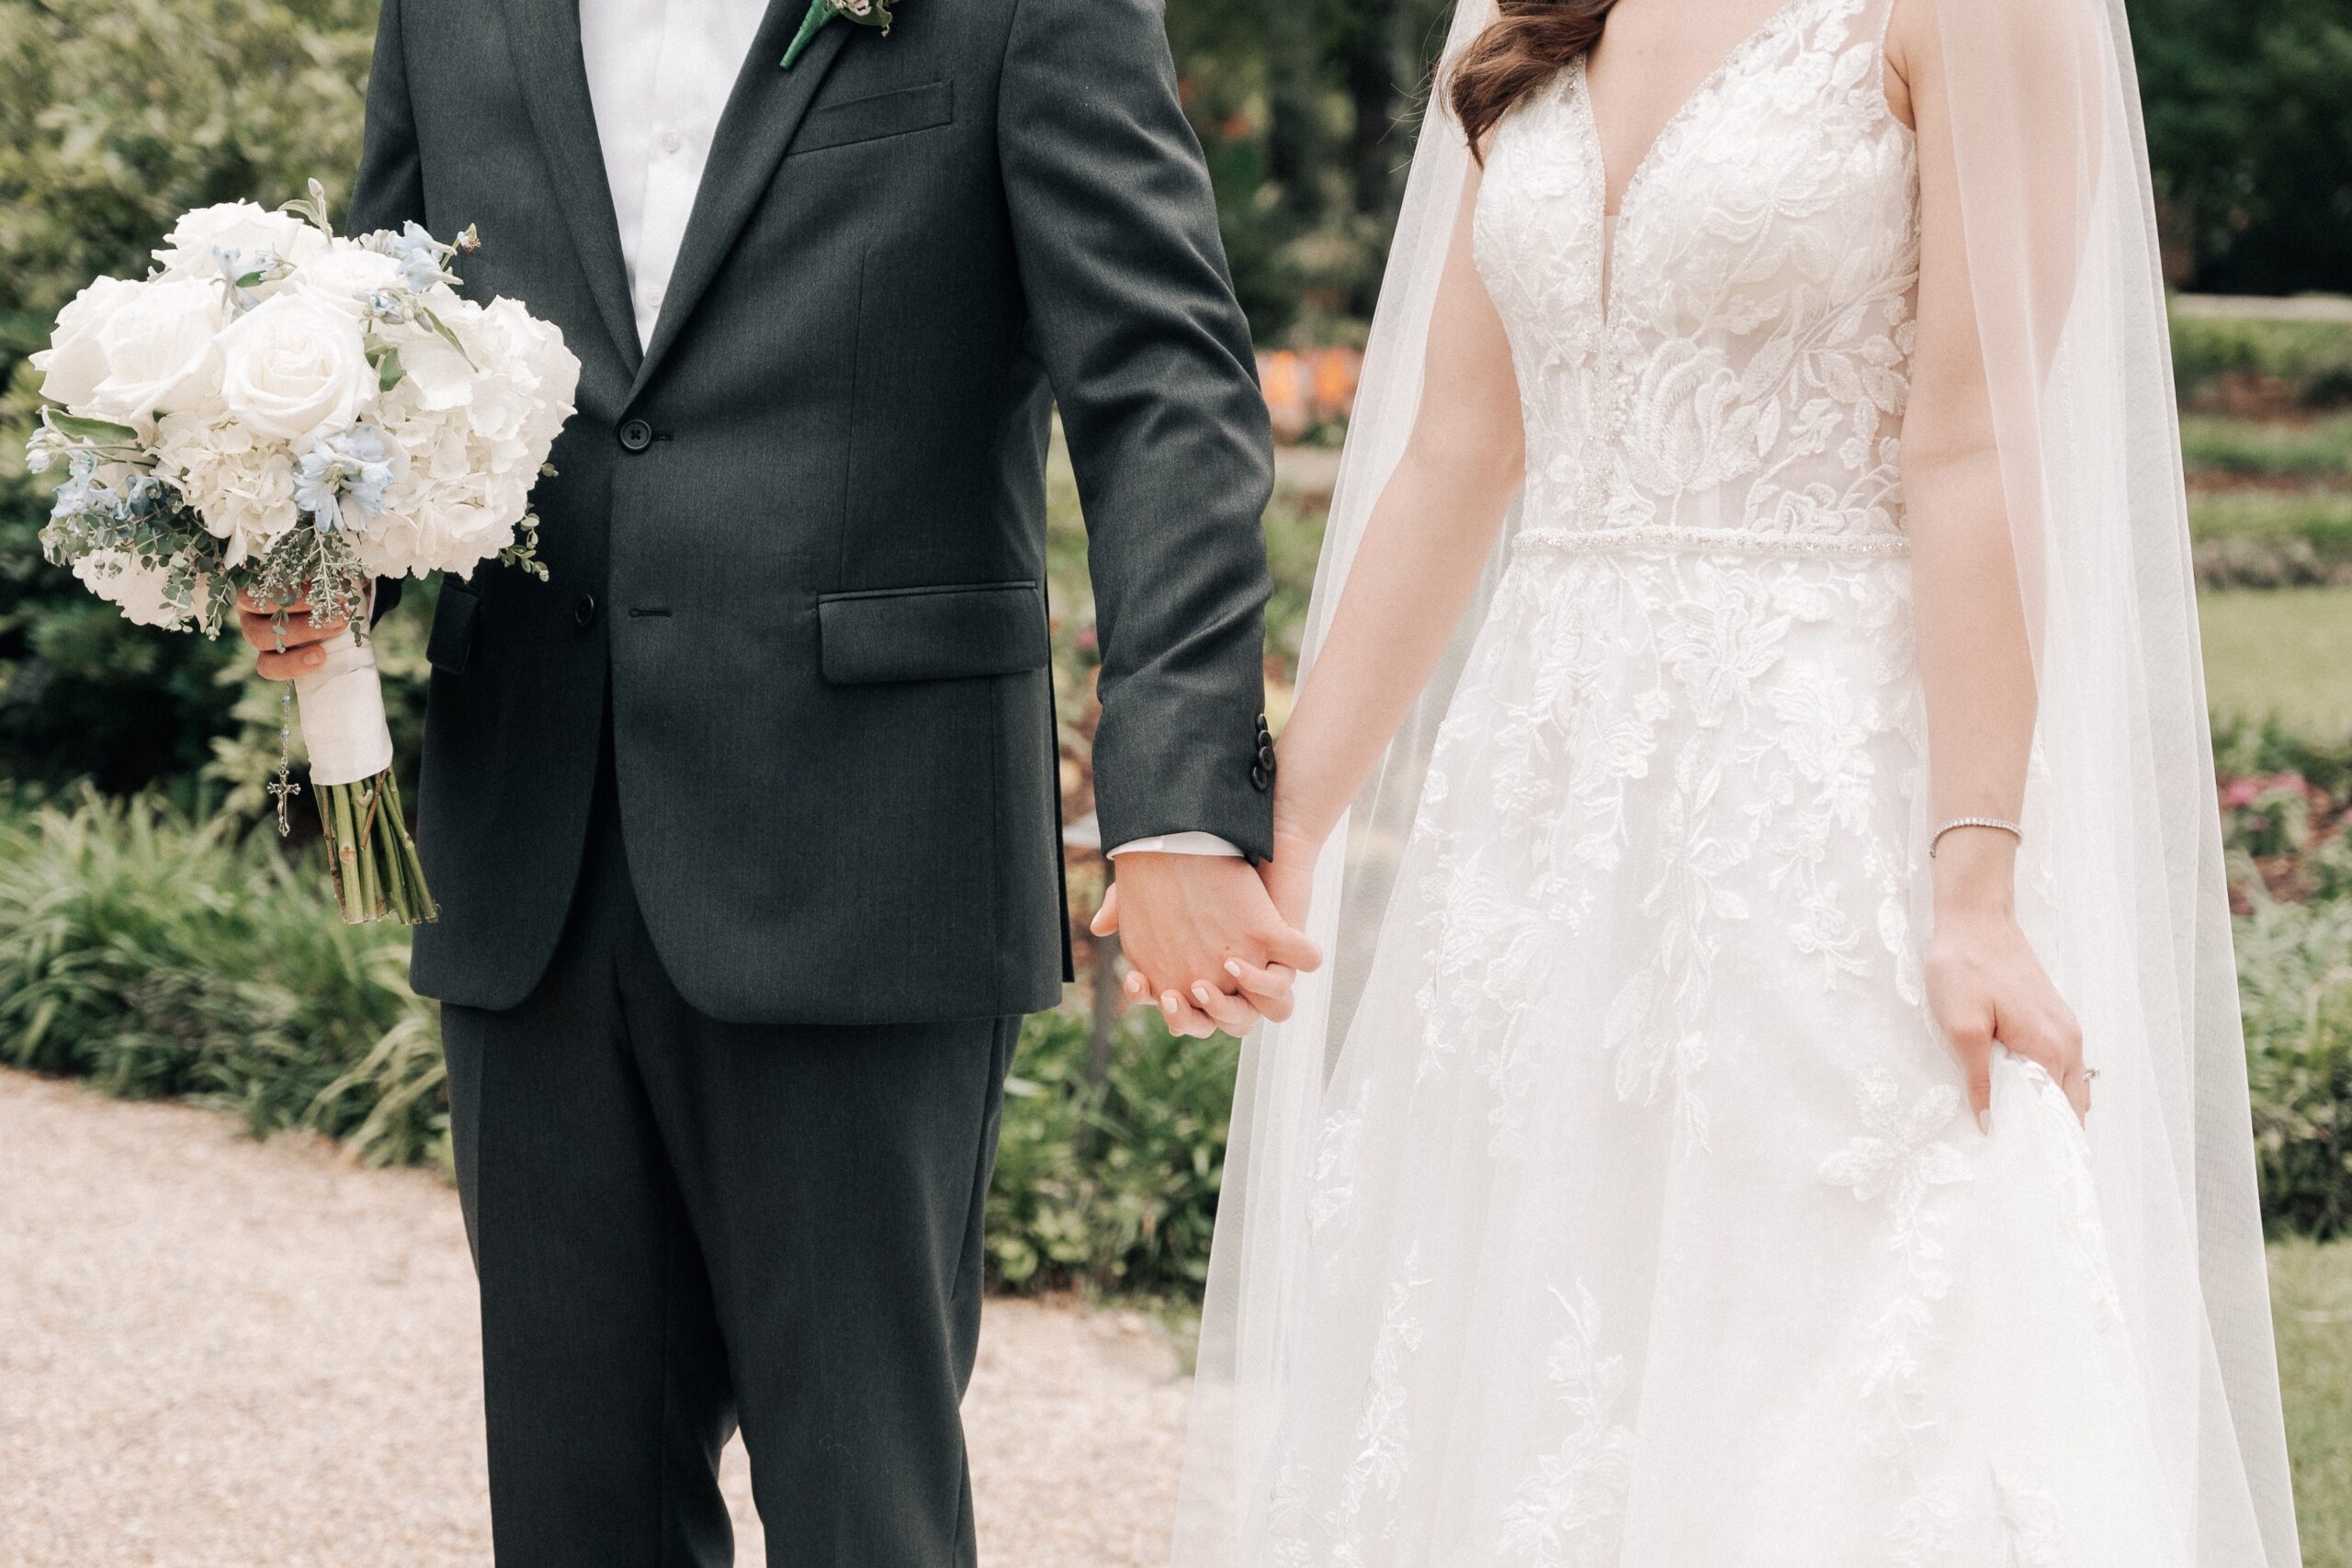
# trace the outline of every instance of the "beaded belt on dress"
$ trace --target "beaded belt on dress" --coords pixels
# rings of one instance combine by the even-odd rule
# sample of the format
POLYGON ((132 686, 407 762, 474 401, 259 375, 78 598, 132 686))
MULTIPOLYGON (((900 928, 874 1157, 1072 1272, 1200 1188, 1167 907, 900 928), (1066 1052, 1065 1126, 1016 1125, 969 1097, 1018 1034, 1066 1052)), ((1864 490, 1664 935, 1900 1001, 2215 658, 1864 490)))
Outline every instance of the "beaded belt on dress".
POLYGON ((1593 529, 1523 526, 1515 536, 1515 548, 1568 552, 1589 552, 1633 548, 1657 548, 1767 555, 1881 558, 1905 556, 1910 551, 1907 538, 1898 534, 1800 534, 1779 530, 1644 525, 1633 527, 1593 529))

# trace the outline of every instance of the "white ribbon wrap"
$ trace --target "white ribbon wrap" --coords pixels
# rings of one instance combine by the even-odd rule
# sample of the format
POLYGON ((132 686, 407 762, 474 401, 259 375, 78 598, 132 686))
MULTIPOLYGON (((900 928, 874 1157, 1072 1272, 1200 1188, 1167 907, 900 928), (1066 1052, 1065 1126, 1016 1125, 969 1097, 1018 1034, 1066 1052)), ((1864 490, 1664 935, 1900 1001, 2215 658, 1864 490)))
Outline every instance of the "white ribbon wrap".
POLYGON ((393 752, 373 649, 361 645, 349 628, 322 646, 327 657, 323 669, 295 680, 294 686, 312 785, 322 787, 359 783, 376 776, 390 767, 393 752))

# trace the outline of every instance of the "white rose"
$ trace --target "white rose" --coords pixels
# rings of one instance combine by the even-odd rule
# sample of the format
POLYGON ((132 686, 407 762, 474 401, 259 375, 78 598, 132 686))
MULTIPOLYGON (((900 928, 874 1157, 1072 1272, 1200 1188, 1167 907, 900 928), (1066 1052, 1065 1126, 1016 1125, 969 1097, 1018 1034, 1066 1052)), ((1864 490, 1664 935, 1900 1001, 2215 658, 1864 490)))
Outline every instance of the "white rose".
POLYGON ((287 282, 288 286, 313 293, 354 315, 365 315, 367 299, 376 293, 401 288, 401 266, 392 257, 344 241, 300 265, 287 282))
POLYGON ((31 356, 30 364, 44 376, 40 396, 72 409, 86 409, 96 389, 107 373, 105 355, 96 336, 102 323, 144 287, 141 282, 102 276, 92 282, 60 311, 48 348, 31 356))
MULTIPOLYGON (((192 623, 188 611, 172 608, 166 602, 166 587, 172 563, 144 568, 133 557, 116 551, 95 551, 74 561, 73 572, 95 595, 119 607, 126 618, 136 624, 176 630, 192 623)), ((200 596, 203 581, 199 578, 197 591, 200 596)))
POLYGON ((362 329, 351 315, 312 294, 282 292, 254 307, 220 333, 220 395, 228 411, 258 434, 300 445, 319 432, 347 426, 368 406, 378 388, 378 372, 366 357, 362 329))
POLYGON ((211 396, 220 369, 215 344, 228 312, 219 287, 192 279, 151 281, 116 298, 96 325, 96 341, 107 372, 87 399, 91 411, 111 419, 142 422, 158 413, 195 406, 211 396))
POLYGON ((292 466, 286 450, 276 443, 258 440, 249 429, 232 421, 209 422, 198 415, 170 414, 161 422, 157 442, 158 476, 172 485, 195 511, 207 531, 228 543, 224 564, 234 569, 249 557, 261 555, 300 522, 292 466))
POLYGON ((249 265, 265 251, 289 264, 299 265, 316 257, 328 247, 326 237, 307 222, 284 213, 272 212, 253 202, 238 201, 195 209, 182 216, 153 255, 169 272, 217 277, 214 251, 235 253, 249 265))

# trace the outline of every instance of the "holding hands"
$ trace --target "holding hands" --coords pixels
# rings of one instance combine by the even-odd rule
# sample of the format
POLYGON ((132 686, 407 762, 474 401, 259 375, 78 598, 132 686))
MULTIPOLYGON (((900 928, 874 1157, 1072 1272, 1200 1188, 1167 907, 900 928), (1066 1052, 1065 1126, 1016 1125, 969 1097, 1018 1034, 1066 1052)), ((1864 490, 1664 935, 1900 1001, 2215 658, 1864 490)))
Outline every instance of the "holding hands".
POLYGON ((1313 856, 1282 841, 1278 829, 1276 858, 1261 869, 1236 856, 1132 852, 1117 857, 1117 880, 1091 927, 1096 936, 1118 935, 1132 967, 1124 989, 1131 1005, 1158 1005, 1172 1033, 1204 1039, 1221 1029, 1238 1037, 1252 1032, 1262 1021, 1280 1021, 1292 1015, 1295 975, 1319 968, 1323 956, 1299 928, 1305 914, 1306 876, 1311 874, 1313 856))

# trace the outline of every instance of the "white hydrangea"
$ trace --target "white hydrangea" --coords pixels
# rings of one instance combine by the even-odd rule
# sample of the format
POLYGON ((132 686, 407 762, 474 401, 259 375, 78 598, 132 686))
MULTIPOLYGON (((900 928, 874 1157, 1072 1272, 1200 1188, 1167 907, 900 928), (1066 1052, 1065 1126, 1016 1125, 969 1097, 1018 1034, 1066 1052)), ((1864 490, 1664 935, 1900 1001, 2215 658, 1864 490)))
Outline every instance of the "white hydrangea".
POLYGON ((193 625, 193 617, 187 611, 175 609, 167 603, 166 585, 170 573, 184 558, 153 567, 143 566, 132 557, 117 552, 99 551, 82 556, 72 564, 74 576, 95 595, 119 607, 124 616, 135 624, 175 630, 193 625))
POLYGON ((580 367, 555 328, 534 319, 515 301, 501 299, 486 308, 454 300, 440 317, 466 347, 463 355, 428 330, 405 331, 397 340, 404 378, 381 399, 376 418, 407 458, 406 472, 387 494, 384 511, 355 540, 363 562, 386 576, 442 570, 463 574, 510 546, 554 438, 572 412, 580 367))
POLYGON ((206 530, 227 544, 224 565, 234 568, 265 552, 301 521, 295 497, 295 476, 286 448, 231 419, 172 413, 161 421, 156 444, 157 477, 170 484, 198 514, 206 530))

